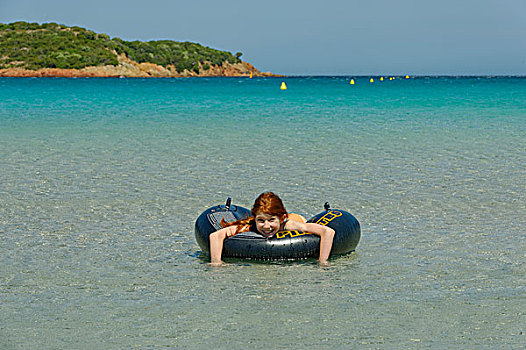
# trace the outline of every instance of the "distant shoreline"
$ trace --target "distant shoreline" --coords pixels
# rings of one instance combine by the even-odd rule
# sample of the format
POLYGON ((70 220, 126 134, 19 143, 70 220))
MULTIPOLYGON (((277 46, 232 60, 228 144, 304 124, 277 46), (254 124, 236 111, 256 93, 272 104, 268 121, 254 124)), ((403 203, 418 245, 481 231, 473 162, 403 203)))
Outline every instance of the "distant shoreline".
MULTIPOLYGON (((35 71, 20 69, 0 69, 0 78, 207 78, 214 77, 237 78, 250 77, 250 74, 216 75, 197 74, 183 75, 184 74, 165 76, 155 76, 151 75, 147 76, 136 76, 92 74, 79 70, 57 69, 46 68, 35 71)), ((260 74, 253 74, 254 78, 259 77, 282 78, 292 79, 311 78, 331 78, 354 79, 364 79, 377 78, 394 75, 354 75, 350 74, 328 75, 282 75, 270 73, 260 72, 260 74)), ((466 79, 526 79, 526 75, 412 75, 409 79, 445 79, 449 78, 466 79)), ((407 80, 400 75, 396 75, 396 80, 407 80)))
POLYGON ((92 77, 103 78, 118 78, 122 77, 131 78, 173 78, 196 77, 251 77, 283 77, 283 75, 278 75, 268 72, 261 72, 247 62, 235 63, 224 62, 221 66, 212 66, 206 70, 200 70, 199 73, 187 70, 180 72, 171 67, 167 68, 153 63, 138 63, 129 59, 125 55, 120 55, 118 59, 120 63, 116 66, 109 65, 103 66, 96 66, 79 69, 43 68, 36 70, 32 70, 21 68, 12 68, 0 69, 0 77, 49 77, 82 78, 92 77))

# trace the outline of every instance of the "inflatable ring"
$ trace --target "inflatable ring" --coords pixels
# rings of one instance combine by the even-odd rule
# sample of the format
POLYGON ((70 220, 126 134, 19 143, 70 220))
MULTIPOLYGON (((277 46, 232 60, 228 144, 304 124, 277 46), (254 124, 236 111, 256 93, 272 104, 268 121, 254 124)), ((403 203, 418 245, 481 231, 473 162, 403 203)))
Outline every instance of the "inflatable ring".
MULTIPOLYGON (((224 240, 222 257, 228 257, 265 260, 276 260, 299 259, 318 257, 320 237, 311 233, 300 231, 291 231, 286 230, 277 232, 274 236, 268 238, 257 232, 243 232, 224 240)), ((306 221, 330 227, 336 231, 330 255, 340 255, 354 251, 360 239, 361 233, 359 222, 353 215, 343 210, 331 209, 329 205, 325 202, 325 210, 306 221)), ((249 209, 238 206, 232 205, 230 197, 224 205, 219 205, 205 210, 197 219, 195 225, 195 234, 197 243, 204 252, 209 253, 209 235, 222 228, 220 223, 223 218, 227 222, 231 222, 251 216, 249 209)))

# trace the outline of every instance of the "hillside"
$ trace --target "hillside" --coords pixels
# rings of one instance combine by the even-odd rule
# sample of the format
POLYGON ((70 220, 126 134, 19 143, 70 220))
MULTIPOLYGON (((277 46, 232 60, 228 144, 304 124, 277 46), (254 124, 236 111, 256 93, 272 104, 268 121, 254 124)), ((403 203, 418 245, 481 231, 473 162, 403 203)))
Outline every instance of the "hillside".
POLYGON ((234 55, 229 52, 213 49, 196 43, 165 40, 143 42, 139 41, 127 41, 117 38, 111 38, 105 34, 101 34, 79 27, 70 27, 54 23, 37 24, 39 23, 16 22, 8 24, 0 24, 0 76, 34 76, 111 77, 115 76, 136 77, 176 77, 199 76, 246 76, 251 73, 255 76, 272 76, 272 73, 262 73, 249 64, 241 60, 241 52, 234 55))

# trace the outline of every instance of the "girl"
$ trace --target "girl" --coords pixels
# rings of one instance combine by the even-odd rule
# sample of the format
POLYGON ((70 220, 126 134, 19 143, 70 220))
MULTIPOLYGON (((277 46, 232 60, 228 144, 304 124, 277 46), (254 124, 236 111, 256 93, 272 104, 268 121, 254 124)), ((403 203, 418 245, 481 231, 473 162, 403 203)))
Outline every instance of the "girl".
POLYGON ((264 192, 256 199, 251 211, 252 217, 229 223, 222 221, 223 228, 210 234, 209 238, 210 242, 211 266, 219 266, 224 264, 221 259, 224 240, 241 232, 251 231, 260 233, 265 236, 270 237, 281 230, 296 230, 308 232, 320 236, 320 246, 319 263, 322 265, 327 265, 327 261, 331 251, 335 231, 328 227, 313 223, 306 223, 302 216, 295 214, 288 214, 280 198, 272 192, 264 192))

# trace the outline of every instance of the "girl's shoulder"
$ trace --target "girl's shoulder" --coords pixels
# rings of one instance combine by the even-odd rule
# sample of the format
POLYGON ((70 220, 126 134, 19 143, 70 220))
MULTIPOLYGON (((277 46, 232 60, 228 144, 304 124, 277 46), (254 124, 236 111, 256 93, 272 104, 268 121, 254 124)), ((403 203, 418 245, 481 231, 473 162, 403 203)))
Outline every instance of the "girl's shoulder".
POLYGON ((306 219, 301 215, 293 213, 289 213, 287 216, 288 220, 297 221, 297 222, 306 223, 306 219))
POLYGON ((289 213, 283 223, 283 229, 289 229, 293 230, 301 228, 297 226, 302 226, 305 222, 306 224, 306 219, 302 216, 298 214, 293 213, 289 213))
POLYGON ((242 224, 244 225, 240 225, 239 232, 244 232, 251 231, 251 225, 249 224, 242 224))

